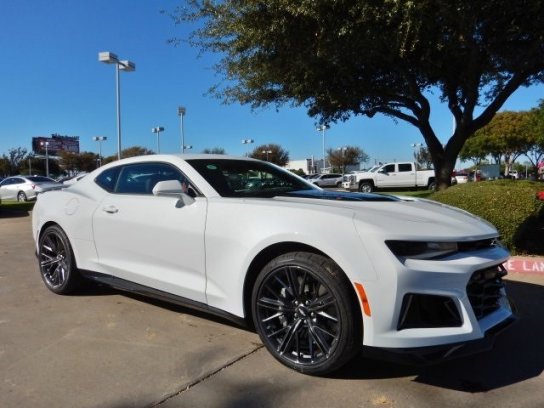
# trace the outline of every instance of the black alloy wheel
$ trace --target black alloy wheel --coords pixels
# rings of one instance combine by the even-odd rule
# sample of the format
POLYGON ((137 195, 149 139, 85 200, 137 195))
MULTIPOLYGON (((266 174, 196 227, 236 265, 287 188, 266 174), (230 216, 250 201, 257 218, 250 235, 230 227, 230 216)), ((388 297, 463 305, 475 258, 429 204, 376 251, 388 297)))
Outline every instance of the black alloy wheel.
POLYGON ((322 375, 337 370, 358 352, 362 344, 362 331, 361 312, 357 305, 353 288, 341 270, 332 260, 320 255, 302 252, 293 252, 281 256, 273 260, 263 269, 258 277, 253 291, 252 304, 254 324, 264 344, 274 357, 287 366, 306 374, 322 375))
POLYGON ((48 289, 57 294, 68 294, 74 291, 79 285, 81 279, 76 267, 71 247, 68 238, 62 229, 56 225, 48 226, 41 235, 39 241, 38 254, 39 266, 42 278, 48 289))

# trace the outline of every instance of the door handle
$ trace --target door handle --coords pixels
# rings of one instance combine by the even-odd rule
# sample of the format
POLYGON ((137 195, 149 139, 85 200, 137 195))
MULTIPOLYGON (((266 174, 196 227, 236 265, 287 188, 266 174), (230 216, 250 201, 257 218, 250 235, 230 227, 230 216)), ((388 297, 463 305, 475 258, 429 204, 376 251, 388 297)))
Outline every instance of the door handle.
POLYGON ((103 207, 103 211, 108 213, 113 214, 118 212, 118 210, 115 206, 111 205, 103 207))

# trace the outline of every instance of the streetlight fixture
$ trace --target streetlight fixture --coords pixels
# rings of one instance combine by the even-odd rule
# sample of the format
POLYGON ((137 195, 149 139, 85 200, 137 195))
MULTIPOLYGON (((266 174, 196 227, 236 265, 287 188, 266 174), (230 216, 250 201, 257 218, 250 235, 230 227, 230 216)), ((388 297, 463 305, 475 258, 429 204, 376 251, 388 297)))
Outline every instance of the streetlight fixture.
POLYGON ((182 106, 178 106, 178 116, 180 116, 181 142, 181 151, 183 154, 186 148, 187 148, 184 141, 184 124, 183 119, 186 113, 186 108, 182 106))
POLYGON ((269 159, 269 154, 273 153, 272 152, 272 150, 264 150, 260 153, 265 154, 266 154, 266 161, 270 160, 269 159))
POLYGON ((323 167, 322 172, 326 165, 325 162, 325 131, 330 127, 324 124, 316 128, 317 131, 322 132, 322 147, 323 163, 323 167))
POLYGON ((98 166, 99 167, 101 167, 102 154, 101 151, 101 145, 103 141, 107 140, 107 137, 103 136, 96 136, 92 137, 93 142, 94 141, 97 141, 99 146, 98 166))
POLYGON ((45 151, 46 167, 46 177, 49 177, 49 159, 48 150, 49 142, 47 141, 43 142, 40 143, 40 144, 45 147, 45 151))
POLYGON ((116 70, 116 95, 117 117, 117 137, 118 151, 117 155, 119 160, 121 157, 121 116, 120 93, 120 88, 119 71, 122 70, 126 72, 130 72, 135 71, 135 64, 128 60, 119 60, 116 54, 109 52, 99 52, 98 57, 99 61, 108 64, 115 64, 116 70))
POLYGON ((160 154, 160 141, 159 143, 160 132, 164 131, 164 127, 155 127, 150 130, 154 133, 156 133, 157 137, 157 154, 160 154))
MULTIPOLYGON (((254 139, 243 139, 242 138, 241 143, 245 145, 246 144, 250 144, 254 143, 254 139)), ((249 152, 246 152, 246 157, 249 157, 249 152)))

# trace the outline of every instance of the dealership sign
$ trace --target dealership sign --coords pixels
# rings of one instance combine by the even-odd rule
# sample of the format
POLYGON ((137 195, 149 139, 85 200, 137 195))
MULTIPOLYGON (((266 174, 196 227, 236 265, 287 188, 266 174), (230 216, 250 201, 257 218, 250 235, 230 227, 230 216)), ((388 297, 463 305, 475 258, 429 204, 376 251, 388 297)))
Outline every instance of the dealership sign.
POLYGON ((57 155, 62 152, 66 152, 79 153, 79 136, 63 136, 56 134, 52 134, 51 137, 40 136, 32 138, 32 149, 35 154, 42 154, 57 155))
POLYGON ((512 257, 503 265, 509 273, 544 273, 544 258, 534 257, 512 257))

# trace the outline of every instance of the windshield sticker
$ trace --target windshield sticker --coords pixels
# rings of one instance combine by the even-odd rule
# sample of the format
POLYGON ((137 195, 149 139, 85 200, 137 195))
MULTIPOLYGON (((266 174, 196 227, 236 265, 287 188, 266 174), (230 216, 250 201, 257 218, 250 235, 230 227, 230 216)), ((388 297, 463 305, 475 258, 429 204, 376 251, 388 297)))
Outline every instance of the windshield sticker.
POLYGON ((217 170, 217 166, 215 165, 209 164, 206 166, 208 170, 217 170))

